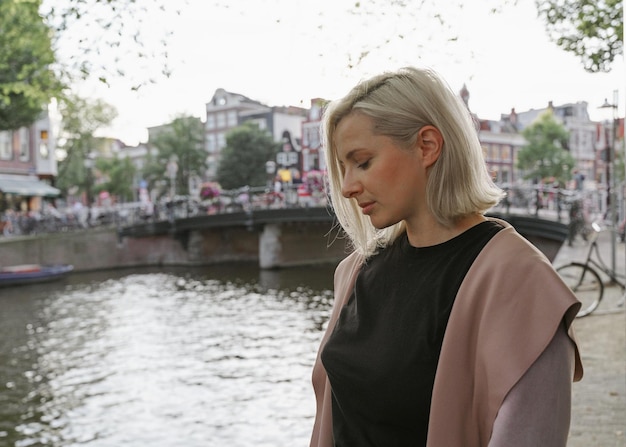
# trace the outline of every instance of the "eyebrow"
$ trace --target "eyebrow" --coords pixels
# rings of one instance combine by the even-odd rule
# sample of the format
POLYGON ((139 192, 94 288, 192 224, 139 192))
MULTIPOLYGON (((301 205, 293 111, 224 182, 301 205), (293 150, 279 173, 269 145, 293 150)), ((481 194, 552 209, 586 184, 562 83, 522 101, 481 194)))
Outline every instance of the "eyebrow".
MULTIPOLYGON (((353 161, 355 157, 355 155, 362 151, 366 151, 366 149, 362 148, 356 148, 349 151, 348 152, 345 157, 345 160, 348 161, 353 161)), ((339 159, 340 163, 344 163, 340 160, 339 159)))

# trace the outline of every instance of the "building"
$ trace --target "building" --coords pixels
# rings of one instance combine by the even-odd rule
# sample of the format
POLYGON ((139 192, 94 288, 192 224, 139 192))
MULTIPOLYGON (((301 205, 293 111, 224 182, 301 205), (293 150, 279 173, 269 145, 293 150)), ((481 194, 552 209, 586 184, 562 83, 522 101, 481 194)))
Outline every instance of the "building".
POLYGON ((148 144, 141 143, 136 146, 129 146, 122 144, 116 152, 116 157, 120 159, 129 158, 137 172, 141 172, 144 168, 150 155, 156 153, 156 150, 148 144))
POLYGON ((14 130, 0 131, 0 212, 8 209, 25 212, 42 210, 44 197, 53 198, 59 196, 60 190, 53 187, 57 175, 56 144, 56 135, 58 124, 54 107, 51 106, 43 112, 38 120, 30 126, 14 130))
MULTIPOLYGON (((132 183, 135 194, 134 200, 138 201, 142 189, 147 189, 147 184, 143 177, 143 172, 150 157, 157 152, 150 144, 141 143, 136 146, 128 146, 116 140, 120 143, 115 152, 115 156, 119 159, 129 159, 133 165, 136 171, 132 183)), ((151 199, 155 200, 157 198, 153 197, 151 199)))
POLYGON ((572 155, 576 161, 576 169, 583 175, 586 180, 588 188, 595 188, 596 184, 602 185, 606 183, 606 165, 601 156, 601 150, 604 145, 599 137, 600 131, 597 123, 591 120, 588 113, 588 104, 582 101, 555 106, 551 101, 545 108, 536 109, 520 112, 513 109, 507 114, 502 114, 499 120, 479 120, 479 138, 484 149, 487 163, 497 182, 501 184, 508 184, 519 183, 523 181, 523 174, 516 168, 519 151, 525 146, 526 142, 521 133, 525 128, 533 123, 542 113, 551 110, 556 120, 562 124, 569 133, 569 141, 566 148, 572 155))
POLYGON ((516 168, 518 151, 524 146, 526 142, 522 135, 505 122, 484 120, 481 121, 478 134, 480 142, 484 152, 486 163, 496 183, 503 185, 518 183, 523 180, 521 174, 516 168))
MULTIPOLYGON (((500 120, 481 119, 473 113, 472 116, 476 124, 479 138, 484 154, 488 169, 496 183, 504 186, 516 183, 522 180, 521 175, 516 169, 517 157, 520 148, 525 144, 525 140, 519 133, 519 125, 516 112, 513 108, 510 114, 501 116, 500 120)), ((470 93, 465 83, 459 93, 461 99, 471 113, 469 105, 470 93)))
POLYGON ((315 98, 311 100, 311 105, 306 119, 302 124, 302 145, 301 149, 302 155, 302 168, 303 174, 312 171, 325 171, 326 169, 322 147, 321 124, 322 112, 329 101, 319 98, 315 98))
MULTIPOLYGON (((307 110, 296 107, 287 107, 269 106, 240 94, 229 92, 220 88, 215 91, 211 100, 206 105, 205 138, 205 148, 207 152, 207 180, 212 180, 216 177, 219 164, 221 151, 226 145, 226 136, 228 132, 245 122, 255 122, 261 130, 267 130, 276 142, 282 142, 286 150, 288 146, 297 154, 297 165, 301 164, 300 158, 302 123, 306 118, 307 110)), ((281 161, 293 161, 293 157, 281 157, 276 163, 285 166, 281 161)))
MULTIPOLYGON (((591 121, 588 112, 588 103, 584 101, 555 106, 551 100, 545 108, 533 109, 523 112, 516 113, 517 130, 520 132, 546 111, 551 110, 556 120, 564 126, 569 133, 569 143, 567 149, 575 159, 577 164, 576 168, 588 179, 601 183, 605 181, 603 176, 598 177, 598 172, 603 170, 605 165, 598 159, 597 135, 597 123, 591 121)), ((503 115, 502 120, 509 119, 511 115, 503 115)))

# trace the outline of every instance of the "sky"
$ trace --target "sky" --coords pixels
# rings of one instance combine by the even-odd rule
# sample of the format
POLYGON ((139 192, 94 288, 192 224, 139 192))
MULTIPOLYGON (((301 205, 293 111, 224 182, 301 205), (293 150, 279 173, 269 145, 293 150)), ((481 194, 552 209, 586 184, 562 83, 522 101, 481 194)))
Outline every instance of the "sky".
MULTIPOLYGON (((111 127, 103 130, 103 134, 133 145, 147 141, 147 127, 163 124, 182 114, 204 118, 204 109, 218 87, 241 94, 271 106, 309 106, 312 98, 334 99, 342 96, 359 81, 377 73, 409 65, 432 68, 439 72, 457 93, 465 84, 470 92, 469 108, 482 119, 496 119, 515 108, 518 112, 546 107, 550 100, 556 105, 586 101, 591 118, 595 120, 611 119, 611 111, 599 108, 606 98, 612 103, 617 89, 620 116, 624 115, 624 92, 626 85, 623 56, 609 73, 586 73, 579 59, 561 49, 549 40, 544 24, 538 16, 534 0, 411 0, 383 0, 358 2, 354 0, 185 0, 178 15, 170 11, 157 11, 139 26, 146 36, 157 41, 168 31, 167 48, 172 75, 168 78, 160 76, 163 59, 122 59, 127 71, 137 70, 138 75, 155 76, 155 82, 131 92, 128 80, 111 78, 109 86, 93 81, 77 85, 80 95, 100 98, 116 107, 119 115, 111 127)), ((114 57, 105 53, 101 58, 114 57)))

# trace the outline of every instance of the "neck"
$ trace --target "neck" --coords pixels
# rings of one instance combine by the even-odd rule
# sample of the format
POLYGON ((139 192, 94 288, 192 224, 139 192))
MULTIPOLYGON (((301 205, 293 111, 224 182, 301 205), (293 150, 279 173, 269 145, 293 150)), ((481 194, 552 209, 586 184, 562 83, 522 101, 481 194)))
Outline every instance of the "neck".
POLYGON ((429 219, 419 225, 409 226, 407 222, 407 235, 410 244, 415 247, 426 247, 441 244, 459 235, 476 225, 487 220, 482 214, 472 214, 459 219, 452 227, 446 227, 437 222, 434 218, 429 219))

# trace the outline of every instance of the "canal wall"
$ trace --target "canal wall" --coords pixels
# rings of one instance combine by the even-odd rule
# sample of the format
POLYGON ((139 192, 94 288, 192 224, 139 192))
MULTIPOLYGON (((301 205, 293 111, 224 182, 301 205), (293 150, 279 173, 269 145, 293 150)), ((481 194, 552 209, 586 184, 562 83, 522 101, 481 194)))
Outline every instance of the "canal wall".
POLYGON ((139 237, 122 236, 115 228, 95 228, 86 230, 30 236, 0 237, 0 266, 23 264, 43 264, 64 263, 74 265, 75 271, 88 271, 132 267, 180 265, 196 266, 229 262, 258 262, 261 268, 269 269, 329 262, 337 262, 345 256, 347 252, 344 240, 338 240, 330 245, 329 223, 311 223, 271 224, 251 228, 241 227, 200 229, 164 234, 146 235, 139 237))
MULTIPOLYGON (((265 210, 217 215, 198 216, 182 219, 147 222, 119 228, 100 227, 77 231, 22 237, 0 237, 0 266, 37 263, 41 264, 62 263, 72 264, 77 271, 84 271, 145 266, 198 265, 231 262, 257 262, 261 269, 270 269, 324 263, 336 263, 344 257, 348 251, 345 238, 340 237, 339 228, 332 214, 326 208, 295 208, 293 209, 265 210)), ((489 214, 508 221, 525 237, 542 251, 552 262, 567 236, 567 224, 530 216, 489 214)))

